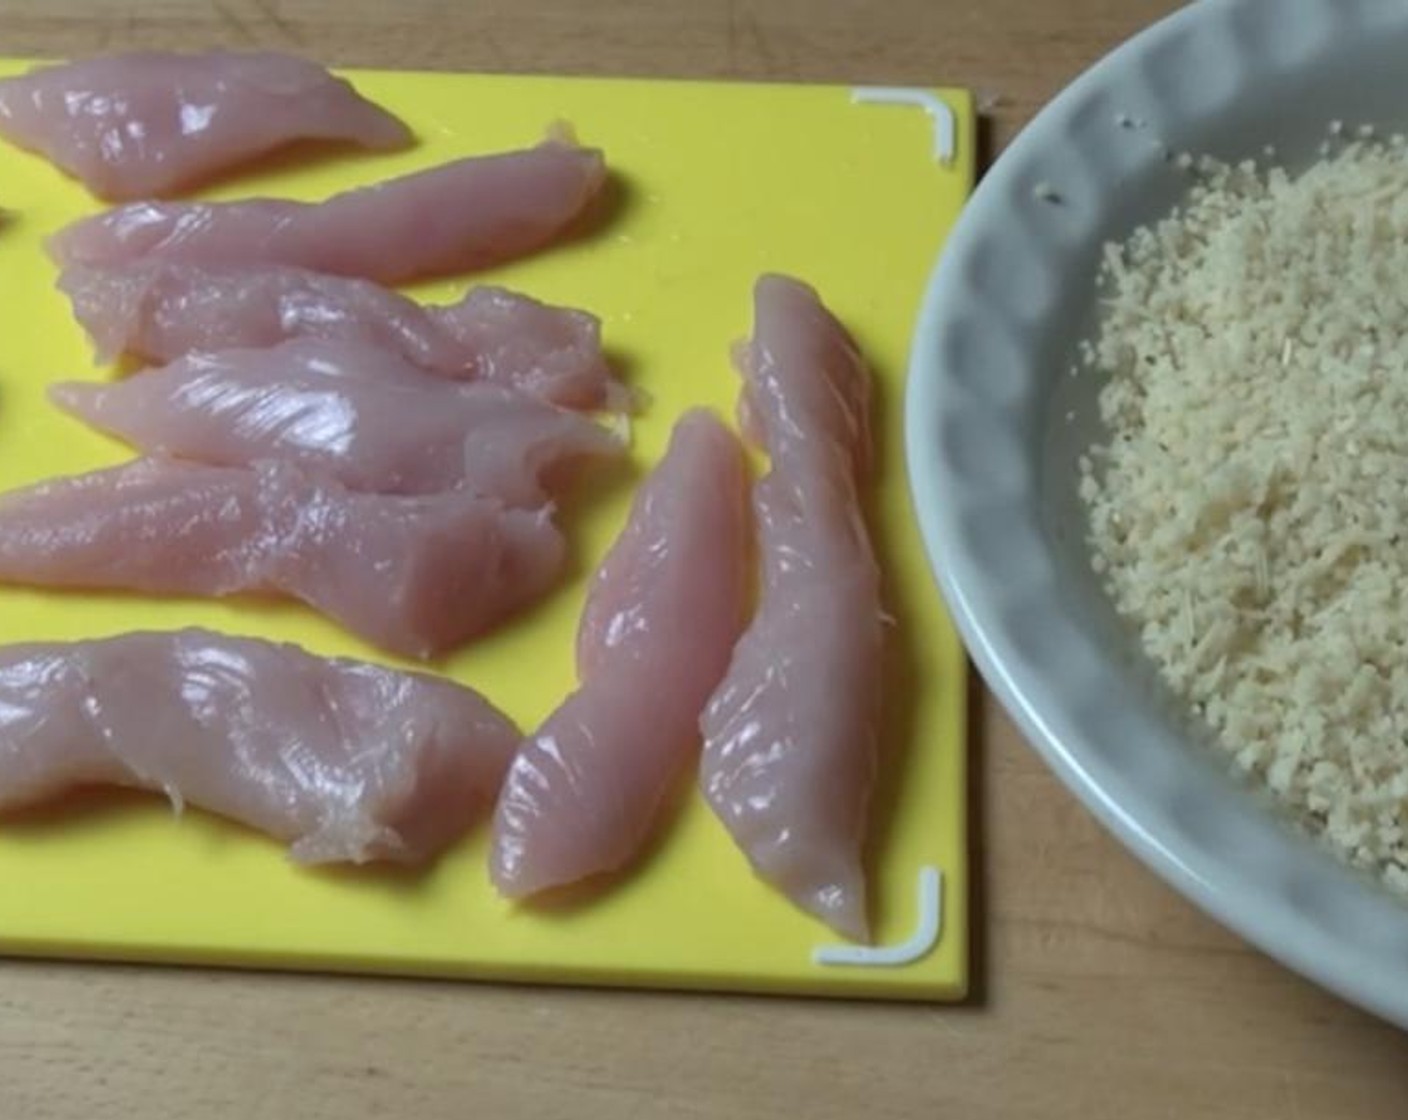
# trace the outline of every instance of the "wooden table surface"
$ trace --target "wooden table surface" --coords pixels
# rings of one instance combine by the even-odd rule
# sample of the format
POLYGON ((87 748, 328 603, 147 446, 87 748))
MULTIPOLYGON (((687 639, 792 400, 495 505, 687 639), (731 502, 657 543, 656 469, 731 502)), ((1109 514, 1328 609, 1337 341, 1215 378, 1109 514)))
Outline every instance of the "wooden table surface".
MULTIPOLYGON (((979 880, 977 990, 968 1005, 943 1009, 36 964, 0 964, 0 1118, 284 1117, 311 1120, 611 1117, 753 1118, 1084 1117, 1165 1118, 1401 1117, 1408 1103, 1408 1040, 1284 971, 1205 919, 1132 860, 1057 786, 978 687, 975 801, 979 880)), ((0 33, 6 53, 72 53, 140 46, 257 45, 303 49, 335 64, 966 85, 995 99, 993 138, 999 147, 1051 94, 1117 42, 1176 6, 1166 0, 355 0, 0 0, 0 33)))

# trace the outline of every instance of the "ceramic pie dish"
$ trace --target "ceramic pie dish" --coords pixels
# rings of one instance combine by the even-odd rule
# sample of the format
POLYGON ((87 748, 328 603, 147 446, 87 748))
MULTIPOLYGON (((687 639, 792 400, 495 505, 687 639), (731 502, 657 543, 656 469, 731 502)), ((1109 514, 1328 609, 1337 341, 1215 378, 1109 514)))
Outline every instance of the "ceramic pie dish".
POLYGON ((1292 826, 1254 790, 1233 780, 1222 756, 1198 742, 1091 572, 1077 492, 1077 458, 1098 434, 1097 378, 1068 376, 1078 341, 1092 330, 1101 245, 1170 210, 1189 183, 1168 153, 1186 151, 1232 161, 1261 156, 1268 145, 1292 169, 1314 160, 1332 120, 1404 130, 1408 121, 1408 5, 1394 0, 1201 0, 1142 33, 1099 62, 1050 103, 1002 155, 977 189, 935 268, 915 337, 907 391, 906 448, 914 504, 935 576, 974 663, 1026 737, 1070 789, 1132 851, 1208 913, 1284 964, 1382 1017, 1408 1027, 1408 905, 1345 866, 1292 826))

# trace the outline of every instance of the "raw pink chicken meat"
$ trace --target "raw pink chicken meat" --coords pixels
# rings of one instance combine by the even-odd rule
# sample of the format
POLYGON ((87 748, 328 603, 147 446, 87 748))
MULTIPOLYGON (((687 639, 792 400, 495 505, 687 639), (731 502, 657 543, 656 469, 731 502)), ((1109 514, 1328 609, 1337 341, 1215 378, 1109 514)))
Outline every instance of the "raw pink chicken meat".
POLYGON ((458 303, 428 311, 443 330, 479 357, 478 376, 483 380, 506 384, 565 407, 604 409, 621 413, 633 410, 638 403, 637 395, 616 379, 599 347, 600 321, 579 311, 569 311, 534 301, 500 287, 484 285, 473 289, 458 303))
POLYGON ((292 845, 291 856, 302 863, 389 861, 412 864, 427 862, 466 832, 490 807, 519 738, 514 725, 475 691, 444 679, 352 660, 316 657, 296 647, 190 629, 171 633, 139 632, 93 641, 0 646, 0 811, 12 811, 51 800, 77 788, 108 785, 164 792, 179 811, 186 802, 292 845))
POLYGON ((666 455, 640 489, 624 531, 596 574, 580 625, 576 652, 581 685, 520 748, 502 789, 495 819, 491 875, 502 894, 518 898, 622 867, 638 854, 659 819, 672 787, 698 753, 698 714, 723 672, 746 613, 746 470, 739 441, 707 412, 693 412, 679 420, 666 455))
POLYGON ((112 267, 73 267, 60 275, 59 286, 71 299, 76 317, 94 342, 100 362, 126 354, 149 363, 168 363, 193 353, 265 347, 304 337, 370 345, 392 353, 425 370, 451 378, 487 381, 517 388, 563 407, 625 409, 630 395, 614 377, 602 350, 599 319, 582 311, 550 305, 498 287, 480 285, 449 306, 425 306, 373 282, 285 266, 183 264, 157 260, 112 267))
POLYGON ((541 597, 559 581, 565 565, 565 543, 548 510, 508 510, 500 502, 460 492, 418 498, 360 494, 283 462, 266 462, 248 470, 146 459, 82 475, 50 481, 0 496, 0 581, 41 586, 211 597, 257 594, 298 599, 368 642, 398 656, 429 658, 451 651, 541 597))
POLYGON ((305 337, 269 348, 200 354, 108 384, 73 382, 54 385, 50 396, 60 407, 145 451, 217 465, 247 466, 264 459, 278 459, 323 471, 353 490, 398 494, 431 494, 462 486, 517 506, 539 506, 571 465, 623 455, 622 438, 588 418, 491 383, 459 383, 428 374, 388 352, 353 343, 305 337))
POLYGON ((280 264, 371 280, 388 285, 483 268, 532 253, 560 236, 585 209, 605 182, 606 172, 601 152, 550 140, 532 149, 459 160, 311 203, 270 198, 220 202, 137 202, 79 221, 59 231, 49 240, 49 250, 61 266, 129 263, 143 258, 194 264, 280 264))
POLYGON ((759 607, 701 721, 705 741, 699 779, 706 798, 761 877, 845 936, 864 941, 869 936, 862 852, 877 761, 883 637, 878 567, 860 508, 858 484, 869 466, 869 374, 851 338, 809 287, 786 277, 764 276, 755 287, 755 333, 742 358, 746 427, 771 455, 771 468, 753 492, 764 578, 759 607))
POLYGON ((218 174, 301 140, 342 141, 378 151, 405 148, 414 140, 405 124, 315 63, 283 53, 217 51, 197 53, 134 52, 41 67, 18 77, 0 80, 0 136, 21 147, 39 153, 105 200, 128 200, 167 195, 201 184, 218 174))

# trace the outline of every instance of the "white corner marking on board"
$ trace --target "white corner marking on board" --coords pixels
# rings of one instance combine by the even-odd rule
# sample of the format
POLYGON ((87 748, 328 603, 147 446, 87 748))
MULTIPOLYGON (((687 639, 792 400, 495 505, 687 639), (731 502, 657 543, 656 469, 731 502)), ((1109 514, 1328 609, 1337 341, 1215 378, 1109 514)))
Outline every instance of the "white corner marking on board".
POLYGON ((936 159, 947 166, 954 161, 956 153, 956 120, 952 109, 936 94, 929 90, 910 87, 862 87, 852 90, 852 103, 915 105, 921 107, 927 112, 933 122, 934 134, 934 154, 936 159))
POLYGON ((942 923, 942 875, 938 868, 926 865, 920 869, 918 877, 918 921, 916 930, 907 940, 897 945, 877 947, 846 945, 831 945, 819 947, 813 951, 813 962, 818 965, 843 965, 889 967, 910 964, 924 957, 938 942, 942 923))

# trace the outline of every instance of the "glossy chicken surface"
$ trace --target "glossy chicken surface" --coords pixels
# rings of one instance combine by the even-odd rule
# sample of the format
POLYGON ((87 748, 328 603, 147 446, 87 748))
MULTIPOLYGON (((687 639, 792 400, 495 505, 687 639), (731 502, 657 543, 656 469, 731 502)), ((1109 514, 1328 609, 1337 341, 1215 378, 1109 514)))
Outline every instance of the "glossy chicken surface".
POLYGON ((699 754, 699 712, 722 674, 745 617, 747 594, 746 476, 740 442, 709 413, 696 410, 678 420, 667 452, 641 487, 623 531, 595 575, 580 623, 577 652, 580 687, 522 744, 506 780, 496 813, 491 875, 502 894, 519 898, 621 868, 638 856, 659 823, 674 786, 699 754))
POLYGON ((131 52, 43 66, 19 76, 0 80, 0 136, 21 147, 39 153, 108 202, 170 196, 298 141, 340 141, 377 151, 408 147, 414 138, 405 124, 314 62, 279 52, 215 50, 195 53, 131 52))
POLYGON ((418 863, 431 859, 485 816, 519 737, 511 722, 475 691, 445 680, 357 661, 316 657, 292 646, 190 629, 172 633, 138 632, 101 640, 0 646, 0 813, 25 808, 82 787, 111 785, 163 792, 178 810, 188 804, 247 825, 291 846, 292 858, 305 863, 388 861, 418 863))
POLYGON ((484 268, 538 251, 559 237, 595 198, 607 178, 603 157, 599 151, 553 141, 525 150, 462 159, 348 191, 317 202, 263 197, 215 202, 137 201, 75 222, 49 238, 48 251, 61 266, 113 264, 155 259, 194 264, 279 264, 370 280, 391 285, 484 268))
POLYGON ((515 510, 463 491, 418 498, 362 494, 285 463, 265 462, 251 468, 214 467, 159 459, 145 459, 0 495, 0 581, 38 586, 208 597, 264 595, 300 600, 378 648, 403 656, 429 658, 451 651, 540 598, 562 579, 566 545, 548 510, 515 510))
POLYGON ((871 458, 870 376, 852 339, 810 288, 785 276, 764 276, 756 285, 754 335, 740 356, 745 427, 771 457, 770 470, 753 489, 763 576, 760 605, 701 721, 705 739, 700 781, 703 794, 758 873, 800 906, 852 939, 867 938, 867 895, 862 855, 875 770, 880 717, 884 617, 880 600, 879 570, 861 509, 860 488, 871 458))

